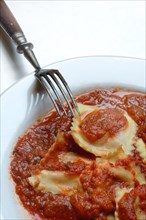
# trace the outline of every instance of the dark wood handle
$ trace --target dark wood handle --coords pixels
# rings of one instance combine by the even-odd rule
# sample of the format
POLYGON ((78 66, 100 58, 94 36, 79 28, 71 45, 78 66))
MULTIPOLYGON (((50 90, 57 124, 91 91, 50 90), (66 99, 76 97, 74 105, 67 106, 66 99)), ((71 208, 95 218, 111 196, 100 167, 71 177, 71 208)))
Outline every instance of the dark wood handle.
POLYGON ((23 32, 22 31, 18 23, 10 10, 7 5, 4 1, 5 0, 0 0, 0 24, 2 27, 7 33, 11 38, 15 33, 19 32, 23 32))

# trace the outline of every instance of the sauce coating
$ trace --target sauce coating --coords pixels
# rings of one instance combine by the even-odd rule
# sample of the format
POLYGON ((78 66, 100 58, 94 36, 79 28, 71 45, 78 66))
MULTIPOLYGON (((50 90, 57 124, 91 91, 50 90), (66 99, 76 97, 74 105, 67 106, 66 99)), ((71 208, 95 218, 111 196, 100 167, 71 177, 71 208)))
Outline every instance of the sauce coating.
POLYGON ((87 139, 91 142, 94 142, 101 138, 107 133, 111 137, 115 135, 117 133, 122 129, 126 129, 125 128, 127 124, 127 120, 125 116, 123 115, 121 110, 112 108, 105 108, 107 109, 102 109, 98 111, 95 111, 87 115, 83 121, 81 123, 80 128, 83 133, 87 139))
POLYGON ((143 218, 146 212, 146 185, 142 185, 140 186, 139 186, 135 189, 130 191, 130 192, 125 194, 119 202, 118 204, 119 208, 118 213, 120 220, 136 220, 138 219, 135 208, 136 204, 136 199, 138 199, 139 206, 144 213, 143 216, 143 218))
MULTIPOLYGON (((124 184, 107 170, 102 170, 99 173, 95 168, 95 157, 81 149, 74 141, 70 133, 71 120, 66 119, 66 117, 59 118, 56 112, 52 112, 51 114, 47 115, 30 128, 22 137, 20 137, 14 149, 10 169, 11 174, 16 185, 16 191, 24 207, 33 215, 38 215, 41 220, 107 220, 107 216, 115 211, 116 207, 113 197, 114 197, 114 189, 117 185, 124 184), (49 193, 45 193, 40 191, 35 191, 33 187, 29 184, 27 178, 31 176, 32 170, 37 172, 42 169, 61 170, 79 174, 82 172, 81 179, 82 184, 85 191, 69 196, 49 193), (82 157, 93 160, 92 165, 88 166, 82 160, 75 163, 69 161, 65 164, 58 160, 58 156, 69 151, 76 153, 82 157), (49 157, 46 156, 47 152, 54 142, 58 132, 64 132, 65 144, 59 144, 49 157)), ((145 115, 146 107, 146 94, 114 89, 98 89, 76 97, 76 101, 84 104, 108 107, 115 109, 120 108, 126 110, 138 125, 138 131, 137 135, 146 142, 146 119, 145 115)), ((133 156, 126 159, 117 161, 117 165, 128 167, 129 163, 136 158, 137 164, 141 165, 141 171, 146 173, 145 166, 141 161, 137 152, 133 152, 133 156)), ((126 207, 127 202, 133 206, 132 195, 129 202, 129 197, 124 198, 122 202, 122 209, 126 210, 126 207)), ((128 219, 134 220, 133 208, 126 211, 127 220, 128 219)), ((144 209, 144 198, 140 192, 145 189, 137 188, 139 191, 141 204, 141 208, 144 209)), ((126 124, 123 118, 121 126, 121 124, 116 127, 116 131, 126 124)), ((105 126, 100 135, 105 133, 105 126)), ((122 212, 120 215, 120 220, 123 220, 122 212)), ((107 129, 112 134, 113 130, 109 130, 112 126, 107 129)))

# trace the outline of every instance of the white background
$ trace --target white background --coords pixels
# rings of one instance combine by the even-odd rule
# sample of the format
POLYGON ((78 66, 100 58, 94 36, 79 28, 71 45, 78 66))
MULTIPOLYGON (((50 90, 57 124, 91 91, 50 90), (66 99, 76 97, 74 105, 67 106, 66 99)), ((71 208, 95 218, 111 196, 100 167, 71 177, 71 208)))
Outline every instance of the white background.
MULTIPOLYGON (((131 57, 146 58, 145 49, 145 31, 146 1, 140 0, 123 1, 117 0, 112 1, 108 0, 86 1, 29 1, 25 0, 25 1, 10 0, 6 2, 19 22, 28 40, 33 43, 35 47, 34 50, 39 61, 42 66, 65 59, 76 57, 94 55, 103 55, 126 56, 131 57)), ((6 35, 1 31, 0 49, 1 55, 0 60, 1 58, 1 93, 14 83, 34 70, 33 69, 23 56, 16 54, 15 47, 6 35)))

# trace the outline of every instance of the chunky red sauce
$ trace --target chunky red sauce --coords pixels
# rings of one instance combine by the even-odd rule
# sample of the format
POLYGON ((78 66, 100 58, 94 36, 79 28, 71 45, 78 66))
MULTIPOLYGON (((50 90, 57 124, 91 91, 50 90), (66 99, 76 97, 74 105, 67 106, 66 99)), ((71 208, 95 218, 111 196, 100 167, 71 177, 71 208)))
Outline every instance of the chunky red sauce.
POLYGON ((123 128, 125 128, 127 124, 127 120, 123 113, 118 109, 110 108, 106 108, 108 109, 102 109, 98 111, 95 111, 87 115, 83 121, 82 121, 80 126, 81 130, 86 137, 90 142, 94 142, 101 138, 107 133, 112 137, 113 136, 120 130, 123 128))
MULTIPOLYGON (((115 194, 114 188, 118 186, 128 187, 128 183, 121 181, 118 177, 113 175, 109 170, 105 169, 99 170, 95 168, 95 157, 81 149, 74 141, 70 133, 71 120, 66 119, 66 117, 59 118, 55 111, 52 114, 48 115, 41 119, 25 133, 25 135, 19 139, 14 149, 11 165, 11 174, 16 185, 16 191, 24 207, 33 215, 38 215, 43 220, 107 220, 107 216, 114 213, 116 206, 114 198, 115 194), (81 174, 80 180, 85 191, 76 193, 70 196, 62 195, 57 195, 50 193, 46 193, 39 191, 35 191, 26 178, 30 177, 32 172, 38 172, 43 169, 68 171, 69 175, 75 174, 81 174), (76 153, 82 157, 93 161, 92 165, 88 165, 83 161, 77 161, 75 164, 69 161, 65 164, 57 158, 61 155, 68 151, 76 153), (48 150, 54 142, 58 131, 65 134, 65 144, 56 144, 54 151, 47 155, 48 150)), ((142 93, 123 91, 116 89, 107 90, 105 89, 98 89, 76 97, 76 101, 84 104, 111 107, 113 108, 115 114, 108 119, 108 121, 105 120, 106 114, 105 112, 101 112, 103 115, 102 119, 104 123, 102 124, 96 113, 94 118, 93 116, 91 126, 95 121, 95 126, 99 128, 100 131, 97 136, 102 136, 107 129, 112 134, 126 124, 124 117, 123 116, 121 124, 115 124, 116 120, 121 119, 117 110, 114 109, 120 108, 126 110, 138 125, 138 131, 137 135, 146 142, 146 119, 145 115, 146 107, 146 96, 142 93)), ((121 211, 119 213, 120 220, 135 220, 135 214, 133 210, 133 191, 139 194, 140 205, 141 209, 145 211, 145 197, 143 196, 145 189, 137 184, 132 192, 124 196, 124 197, 120 202, 121 211), (122 209, 125 214, 125 217, 123 216, 122 209)), ((116 165, 128 168, 131 161, 135 161, 141 167, 141 172, 146 173, 145 166, 137 152, 133 152, 133 155, 125 159, 117 161, 116 165)), ((90 134, 90 125, 89 127, 86 122, 82 128, 86 133, 90 134)))
POLYGON ((125 194, 119 202, 118 204, 119 208, 118 207, 118 212, 120 220, 137 220, 136 212, 135 212, 136 200, 139 202, 139 205, 141 209, 144 213, 143 216, 145 215, 146 211, 146 185, 143 185, 139 186, 135 189, 131 190, 130 192, 125 194))

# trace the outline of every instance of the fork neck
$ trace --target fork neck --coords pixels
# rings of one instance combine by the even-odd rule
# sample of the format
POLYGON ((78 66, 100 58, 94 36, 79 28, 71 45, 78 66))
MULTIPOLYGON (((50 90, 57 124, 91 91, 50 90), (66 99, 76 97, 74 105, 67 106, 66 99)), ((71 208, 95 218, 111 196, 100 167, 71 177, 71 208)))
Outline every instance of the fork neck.
POLYGON ((24 36, 23 32, 19 32, 15 33, 12 37, 13 41, 16 43, 17 47, 17 52, 24 55, 24 56, 31 64, 35 69, 37 72, 41 69, 39 64, 34 53, 32 49, 33 49, 33 44, 28 42, 27 41, 25 35, 24 36))

